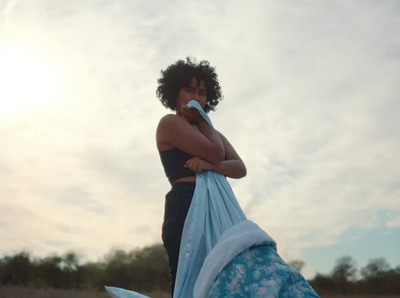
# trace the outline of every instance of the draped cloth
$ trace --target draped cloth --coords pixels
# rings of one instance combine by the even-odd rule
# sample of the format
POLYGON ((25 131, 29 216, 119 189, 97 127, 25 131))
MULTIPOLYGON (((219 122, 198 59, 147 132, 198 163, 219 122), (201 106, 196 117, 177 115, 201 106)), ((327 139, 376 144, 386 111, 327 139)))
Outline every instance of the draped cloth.
MULTIPOLYGON (((196 185, 191 204, 185 221, 180 248, 177 275, 175 283, 174 298, 203 298, 208 297, 213 287, 216 278, 220 278, 219 274, 224 271, 225 267, 235 261, 236 257, 245 250, 258 245, 271 246, 276 253, 276 244, 271 237, 262 230, 254 223, 247 220, 225 176, 214 171, 208 171, 196 174, 196 185)), ((127 290, 111 287, 105 287, 111 296, 117 298, 146 298, 146 296, 127 290)), ((186 105, 190 108, 196 108, 207 122, 212 126, 210 119, 197 101, 191 101, 186 105)), ((295 297, 319 297, 315 294, 317 296, 292 296, 295 297)), ((289 269, 291 267, 284 263, 289 269)))
MULTIPOLYGON (((195 284, 206 257, 215 246, 222 234, 230 228, 239 223, 246 220, 246 218, 229 184, 224 176, 214 171, 206 171, 205 173, 196 173, 196 185, 191 204, 185 221, 180 248, 177 275, 175 283, 174 298, 180 297, 185 298, 192 297, 195 284)), ((207 115, 203 110, 197 101, 190 101, 186 106, 197 109, 210 126, 214 126, 207 115)))

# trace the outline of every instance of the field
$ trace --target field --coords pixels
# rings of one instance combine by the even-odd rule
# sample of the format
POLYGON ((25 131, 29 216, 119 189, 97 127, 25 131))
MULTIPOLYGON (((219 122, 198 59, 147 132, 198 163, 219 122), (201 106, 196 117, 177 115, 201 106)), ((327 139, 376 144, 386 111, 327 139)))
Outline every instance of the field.
MULTIPOLYGON (((104 290, 104 292, 92 290, 71 290, 49 289, 39 289, 27 287, 15 286, 5 286, 0 288, 0 298, 111 298, 104 290)), ((330 295, 321 297, 326 298, 390 298, 400 298, 400 296, 364 296, 345 296, 330 295)), ((170 297, 168 293, 164 293, 160 291, 155 291, 151 293, 143 293, 150 297, 155 298, 168 298, 170 297)))
MULTIPOLYGON (((15 286, 4 286, 0 288, 0 298, 112 298, 105 291, 85 290, 69 290, 53 289, 49 288, 41 289, 27 287, 15 286)), ((170 297, 169 293, 164 293, 160 291, 154 291, 150 293, 142 293, 148 296, 154 298, 168 298, 170 297)))

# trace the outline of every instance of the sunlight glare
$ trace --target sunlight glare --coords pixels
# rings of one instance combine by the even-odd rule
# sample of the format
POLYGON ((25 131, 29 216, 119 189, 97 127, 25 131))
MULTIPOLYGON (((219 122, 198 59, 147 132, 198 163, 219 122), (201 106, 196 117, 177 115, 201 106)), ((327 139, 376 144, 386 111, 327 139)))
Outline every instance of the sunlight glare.
POLYGON ((13 112, 19 110, 24 110, 41 109, 49 106, 52 102, 56 101, 60 88, 56 73, 49 63, 39 55, 33 52, 24 51, 16 49, 9 49, 6 51, 0 49, 0 112, 13 112))

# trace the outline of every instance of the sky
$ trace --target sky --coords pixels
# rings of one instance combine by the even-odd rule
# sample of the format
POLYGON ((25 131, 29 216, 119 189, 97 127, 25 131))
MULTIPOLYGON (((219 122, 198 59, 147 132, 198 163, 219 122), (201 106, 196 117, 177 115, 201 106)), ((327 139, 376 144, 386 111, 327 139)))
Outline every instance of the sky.
POLYGON ((276 240, 279 254, 287 261, 298 259, 306 262, 302 274, 311 279, 316 273, 329 274, 340 256, 351 255, 356 261, 359 270, 371 259, 384 257, 393 268, 400 265, 400 63, 400 1, 311 1, 303 0, 273 1, 258 0, 242 1, 145 1, 117 0, 56 1, 50 0, 0 1, 0 257, 26 250, 38 257, 75 251, 85 260, 100 260, 112 249, 129 250, 160 243, 165 193, 171 188, 163 171, 155 144, 155 131, 160 118, 171 111, 165 109, 156 97, 157 80, 161 70, 180 59, 195 57, 198 61, 207 60, 216 67, 224 98, 210 116, 216 128, 227 137, 246 164, 248 175, 243 179, 229 180, 246 215, 276 240))

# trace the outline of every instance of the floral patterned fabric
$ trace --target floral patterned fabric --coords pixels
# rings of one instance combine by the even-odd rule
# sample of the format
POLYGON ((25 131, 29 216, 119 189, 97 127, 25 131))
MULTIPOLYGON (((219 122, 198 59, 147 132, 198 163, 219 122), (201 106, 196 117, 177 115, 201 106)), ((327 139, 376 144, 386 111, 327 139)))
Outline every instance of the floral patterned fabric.
POLYGON ((217 276, 209 296, 214 298, 219 297, 247 297, 255 297, 276 298, 281 297, 290 298, 305 297, 310 298, 319 296, 310 286, 300 273, 283 261, 272 246, 255 246, 245 250, 234 258, 217 276))

